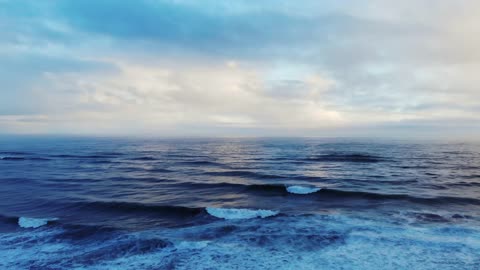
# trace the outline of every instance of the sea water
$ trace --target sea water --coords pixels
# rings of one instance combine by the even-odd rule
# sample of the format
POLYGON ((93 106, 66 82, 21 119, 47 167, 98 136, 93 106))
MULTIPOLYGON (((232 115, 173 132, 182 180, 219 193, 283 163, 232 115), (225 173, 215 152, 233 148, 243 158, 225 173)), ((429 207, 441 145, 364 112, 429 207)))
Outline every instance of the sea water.
POLYGON ((0 269, 480 269, 480 145, 473 143, 425 142, 355 139, 144 139, 29 137, 0 137, 0 269))

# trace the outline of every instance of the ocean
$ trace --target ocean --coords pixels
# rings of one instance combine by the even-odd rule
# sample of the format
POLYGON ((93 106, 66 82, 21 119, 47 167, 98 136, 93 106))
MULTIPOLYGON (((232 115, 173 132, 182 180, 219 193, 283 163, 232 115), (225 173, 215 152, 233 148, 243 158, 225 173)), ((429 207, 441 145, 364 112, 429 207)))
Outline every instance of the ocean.
POLYGON ((480 269, 480 145, 474 143, 357 139, 283 138, 167 139, 6 136, 0 138, 0 269, 437 269, 480 269))

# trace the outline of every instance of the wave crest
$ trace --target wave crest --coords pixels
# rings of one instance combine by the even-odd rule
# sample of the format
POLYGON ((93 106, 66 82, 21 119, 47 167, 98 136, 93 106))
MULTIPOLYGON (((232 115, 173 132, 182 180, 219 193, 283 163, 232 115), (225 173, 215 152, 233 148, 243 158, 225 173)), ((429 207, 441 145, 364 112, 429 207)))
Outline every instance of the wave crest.
POLYGON ((53 221, 58 219, 56 218, 34 218, 24 217, 20 217, 18 221, 19 226, 23 228, 37 228, 46 225, 48 222, 53 221))
POLYGON ((314 193, 321 190, 321 188, 314 187, 296 186, 289 186, 286 188, 289 193, 298 194, 309 194, 314 193))
POLYGON ((329 154, 320 155, 312 157, 306 159, 306 161, 329 162, 343 162, 364 163, 376 163, 384 160, 383 159, 383 158, 376 156, 368 154, 354 153, 349 154, 341 153, 333 153, 329 154))
POLYGON ((229 219, 246 219, 259 218, 264 218, 277 215, 279 213, 278 211, 258 209, 258 210, 247 209, 225 208, 215 208, 207 207, 206 209, 207 213, 213 216, 218 218, 229 219))

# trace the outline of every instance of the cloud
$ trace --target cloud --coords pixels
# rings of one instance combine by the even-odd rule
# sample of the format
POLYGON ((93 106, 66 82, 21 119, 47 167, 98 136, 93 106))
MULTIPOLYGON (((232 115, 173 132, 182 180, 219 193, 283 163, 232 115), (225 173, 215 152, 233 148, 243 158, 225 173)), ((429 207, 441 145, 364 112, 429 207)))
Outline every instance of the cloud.
POLYGON ((300 83, 310 91, 296 98, 286 98, 271 90, 274 86, 264 79, 263 71, 246 66, 228 67, 228 63, 219 63, 206 66, 189 62, 175 66, 158 63, 152 66, 140 65, 130 63, 116 62, 118 72, 98 76, 97 72, 88 74, 83 72, 56 75, 51 73, 48 86, 52 100, 65 89, 74 89, 69 104, 52 104, 52 107, 67 106, 79 112, 93 112, 108 115, 113 122, 119 123, 130 117, 138 118, 137 122, 143 122, 146 126, 150 123, 162 124, 152 129, 161 130, 162 125, 173 125, 180 124, 185 125, 202 123, 208 126, 238 125, 252 127, 264 127, 269 126, 286 127, 316 124, 315 120, 322 119, 322 126, 330 125, 338 119, 336 113, 322 108, 321 103, 314 99, 315 91, 322 91, 330 87, 328 83, 322 84, 319 74, 314 80, 308 77, 300 83), (315 83, 315 87, 308 86, 315 83))
POLYGON ((477 126, 480 92, 477 88, 480 82, 476 73, 480 65, 480 23, 477 15, 480 5, 471 1, 401 1, 312 1, 236 1, 150 0, 128 1, 17 1, 1 0, 0 5, 0 82, 2 86, 0 93, 0 127, 13 131, 29 130, 41 132, 108 133, 157 133, 182 134, 195 131, 213 135, 226 133, 310 135, 314 134, 361 133, 365 130, 385 134, 379 130, 400 129, 411 130, 438 129, 438 122, 446 126, 460 122, 478 132, 477 126))

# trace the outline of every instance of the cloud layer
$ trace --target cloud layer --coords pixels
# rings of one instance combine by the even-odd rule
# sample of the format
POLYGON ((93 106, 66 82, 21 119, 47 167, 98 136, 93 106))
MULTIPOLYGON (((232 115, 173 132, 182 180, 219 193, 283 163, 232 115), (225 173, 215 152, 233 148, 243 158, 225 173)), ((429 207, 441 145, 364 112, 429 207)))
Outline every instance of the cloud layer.
POLYGON ((54 1, 20 1, 0 0, 0 130, 9 133, 50 133, 188 136, 192 135, 323 136, 404 136, 438 135, 472 137, 480 134, 480 92, 477 88, 480 78, 476 73, 480 66, 480 22, 477 16, 480 6, 472 1, 350 1, 238 1, 195 1, 191 0, 89 1, 58 0, 54 1))

